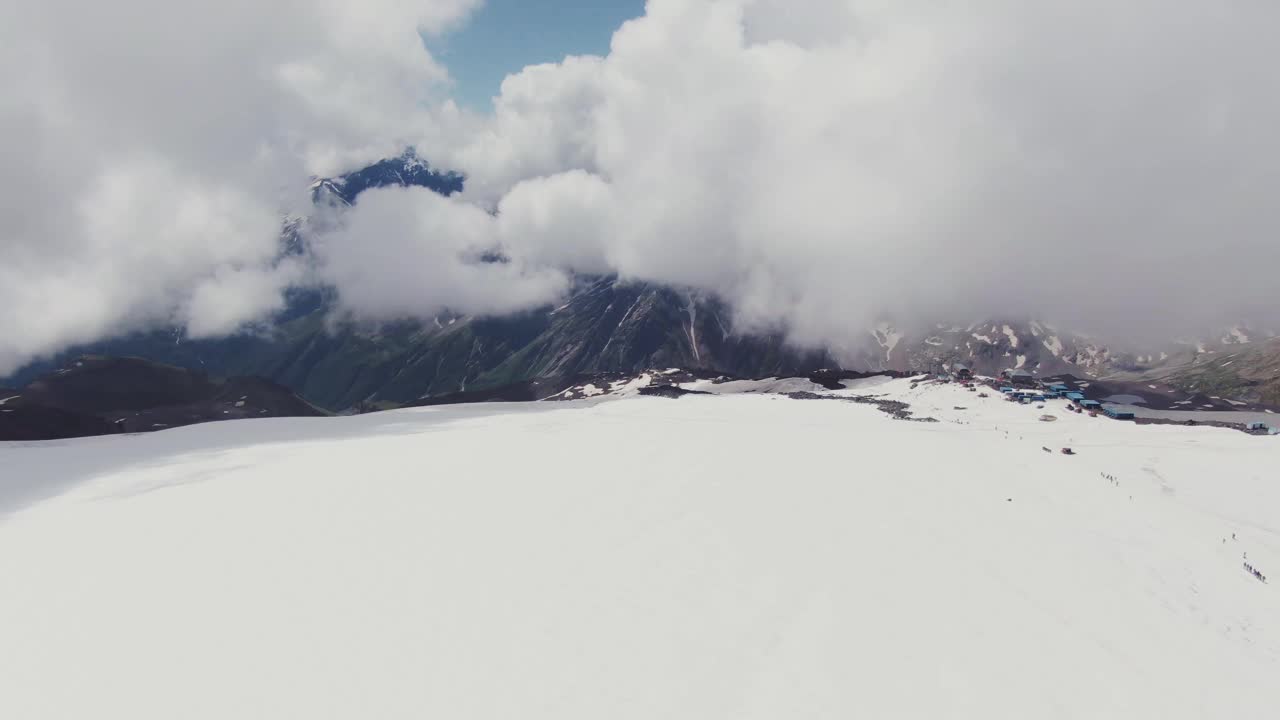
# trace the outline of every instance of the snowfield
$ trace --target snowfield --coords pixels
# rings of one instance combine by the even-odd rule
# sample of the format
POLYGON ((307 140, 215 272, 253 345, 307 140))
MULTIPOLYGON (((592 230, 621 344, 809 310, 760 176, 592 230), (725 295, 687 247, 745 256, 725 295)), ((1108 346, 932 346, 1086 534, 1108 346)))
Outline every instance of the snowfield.
POLYGON ((1271 719, 1280 710, 1280 441, 1212 428, 1148 427, 1069 414, 1054 401, 1043 411, 950 387, 882 380, 843 390, 905 401, 936 424, 893 420, 874 406, 838 400, 796 400, 746 387, 678 399, 605 396, 584 401, 429 408, 344 418, 244 420, 143 435, 0 447, 0 718, 318 718, 777 719, 788 718, 1190 718, 1271 719), (1244 571, 1244 561, 1271 576, 1266 584, 1244 571))

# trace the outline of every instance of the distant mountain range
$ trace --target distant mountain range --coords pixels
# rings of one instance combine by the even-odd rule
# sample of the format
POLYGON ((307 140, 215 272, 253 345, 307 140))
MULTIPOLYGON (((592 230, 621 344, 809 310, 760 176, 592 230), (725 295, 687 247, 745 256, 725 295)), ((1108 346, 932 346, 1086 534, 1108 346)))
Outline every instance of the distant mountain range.
MULTIPOLYGON (((134 356, 223 376, 263 376, 290 388, 328 410, 406 405, 431 396, 506 385, 531 378, 614 371, 637 371, 655 367, 706 367, 748 377, 776 374, 796 374, 836 364, 823 353, 807 353, 789 348, 781 337, 735 335, 721 325, 728 320, 723 307, 713 300, 694 300, 672 289, 605 278, 582 279, 564 305, 500 318, 438 317, 424 323, 405 322, 376 328, 329 327, 325 303, 280 324, 272 336, 242 335, 224 339, 192 341, 174 332, 146 333, 78 349, 37 370, 44 373, 85 352, 113 356, 134 356)), ((33 373, 29 370, 6 384, 21 384, 33 373)))
MULTIPOLYGON (((712 367, 743 376, 801 372, 834 364, 825 353, 790 349, 780 336, 741 335, 730 331, 727 309, 714 299, 651 284, 621 282, 612 277, 582 277, 562 305, 493 319, 447 315, 424 322, 402 322, 373 328, 329 323, 330 294, 324 291, 295 292, 270 336, 240 335, 212 341, 187 339, 181 329, 138 334, 72 349, 49 361, 36 363, 3 382, 18 386, 83 354, 136 357, 222 376, 261 376, 291 388, 310 401, 330 410, 403 405, 438 395, 501 386, 531 378, 611 371, 636 371, 659 366, 712 367)), ((411 151, 348 175, 314 182, 312 200, 328 206, 354 205, 364 191, 375 187, 422 186, 448 196, 463 189, 462 176, 436 171, 411 151)), ((282 253, 298 251, 303 221, 291 219, 283 232, 282 253)))
POLYGON ((1189 393, 1201 393, 1244 402, 1280 406, 1280 338, 1274 330, 1256 330, 1241 324, 1227 328, 1204 340, 1175 340, 1157 348, 1134 352, 1119 350, 1083 335, 1061 331, 1041 322, 995 320, 961 326, 940 324, 927 333, 903 334, 886 323, 869 332, 875 347, 856 360, 858 365, 920 371, 948 370, 961 363, 977 374, 994 375, 1007 368, 1024 369, 1040 377, 1061 374, 1129 382, 1143 381, 1170 386, 1189 393))
MULTIPOLYGON (((963 363, 979 374, 995 374, 1005 368, 1024 368, 1040 376, 1063 373, 1096 378, 1149 379, 1187 390, 1280 405, 1280 344, 1275 332, 1234 327, 1207 341, 1172 342, 1165 348, 1134 353, 1118 351, 1087 337, 1030 320, 987 320, 960 324, 941 323, 924 332, 900 331, 888 322, 852 334, 865 338, 865 348, 837 358, 824 351, 793 348, 779 335, 746 334, 735 330, 731 310, 716 298, 672 287, 600 277, 579 277, 564 304, 502 317, 438 316, 426 321, 368 327, 330 322, 331 293, 321 290, 295 292, 270 335, 244 334, 218 340, 189 340, 180 329, 139 334, 82 347, 27 368, 0 383, 18 387, 83 355, 137 357, 218 377, 257 376, 286 387, 328 411, 402 406, 445 395, 506 387, 534 379, 674 367, 713 370, 741 377, 796 376, 825 368, 941 372, 963 363)), ((465 181, 459 174, 437 171, 411 151, 341 177, 316 181, 311 188, 315 204, 336 207, 355 204, 364 191, 380 187, 419 186, 447 195, 462 191, 465 181)), ((281 254, 298 252, 305 241, 304 219, 285 222, 281 254)))

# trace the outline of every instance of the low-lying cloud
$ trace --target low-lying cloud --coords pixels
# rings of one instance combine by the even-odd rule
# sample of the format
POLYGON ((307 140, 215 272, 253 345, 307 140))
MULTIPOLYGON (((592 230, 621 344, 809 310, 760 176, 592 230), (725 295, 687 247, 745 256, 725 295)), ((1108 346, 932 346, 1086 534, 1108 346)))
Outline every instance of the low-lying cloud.
POLYGON ((1271 269, 1280 258, 1278 206, 1268 198, 1279 177, 1280 151, 1272 130, 1280 119, 1280 90, 1266 78, 1273 54, 1268 28, 1280 18, 1280 5, 1256 2, 1042 2, 988 1, 975 3, 824 1, 690 2, 654 0, 646 17, 619 30, 608 58, 590 67, 538 68, 509 81, 492 128, 459 151, 459 165, 477 176, 480 193, 492 193, 493 155, 548 176, 510 191, 527 204, 548 206, 538 221, 549 226, 578 214, 594 244, 572 232, 536 233, 539 241, 516 252, 570 262, 566 252, 594 267, 600 259, 624 275, 714 290, 729 299, 748 323, 784 325, 802 343, 837 343, 876 315, 969 319, 987 314, 1042 315, 1085 329, 1130 332, 1134 324, 1159 329, 1273 307, 1280 294, 1271 269), (512 152, 507 127, 565 128, 531 147, 526 157, 512 152), (549 197, 569 182, 580 185, 592 211, 549 197), (557 178, 545 153, 560 146, 562 167, 592 174, 557 178))
POLYGON ((303 263, 277 261, 282 216, 298 211, 311 175, 327 174, 399 151, 448 115, 446 70, 423 47, 421 33, 441 33, 465 19, 480 0, 298 0, 191 2, 164 0, 0 2, 0 243, 0 375, 34 357, 118 333, 167 325, 184 325, 197 336, 225 333, 266 318, 280 306, 283 287, 304 280, 303 263))
MULTIPOLYGON (((1153 0, 939 3, 922 0, 650 0, 646 14, 617 30, 609 55, 528 68, 506 80, 491 114, 468 115, 444 101, 447 74, 415 40, 418 28, 439 32, 464 19, 472 2, 418 2, 412 12, 393 2, 328 7, 293 30, 302 8, 228 10, 214 26, 236 40, 211 49, 173 40, 132 50, 127 67, 75 68, 119 49, 91 36, 70 58, 36 31, 8 53, 37 55, 22 77, 6 62, 20 93, 0 101, 4 144, 20 161, 3 172, 6 263, 0 271, 0 366, 119 329, 176 320, 208 335, 268 317, 288 284, 319 282, 335 286, 345 310, 367 318, 430 317, 440 312, 502 313, 555 301, 576 273, 609 273, 716 293, 731 304, 740 327, 783 328, 796 343, 841 347, 877 318, 969 320, 988 315, 1037 315, 1088 331, 1155 335, 1244 315, 1275 314, 1280 217, 1270 193, 1280 179, 1280 92, 1269 76, 1280 6, 1256 0, 1170 4, 1153 0), (391 152, 395 143, 414 144, 431 162, 467 173, 467 193, 448 199, 413 190, 374 190, 312 241, 313 254, 282 266, 273 254, 284 187, 391 152), (123 69, 140 75, 121 89, 111 77, 123 69), (146 66, 172 53, 179 59, 162 72, 146 66), (210 82, 208 66, 227 65, 210 82), (495 251, 509 262, 484 262, 495 251)), ((75 9, 61 6, 18 19, 49 21, 75 9)))

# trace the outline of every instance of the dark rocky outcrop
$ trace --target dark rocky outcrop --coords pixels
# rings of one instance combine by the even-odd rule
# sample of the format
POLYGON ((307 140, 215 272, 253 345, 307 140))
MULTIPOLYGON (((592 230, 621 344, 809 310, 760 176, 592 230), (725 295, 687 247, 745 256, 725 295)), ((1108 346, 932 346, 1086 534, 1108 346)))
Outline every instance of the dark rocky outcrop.
POLYGON ((144 432, 217 420, 274 417, 311 417, 325 414, 281 385, 265 379, 251 377, 213 378, 205 373, 134 358, 85 356, 33 381, 25 387, 0 396, 6 402, 0 408, 0 440, 43 440, 129 432, 144 432))

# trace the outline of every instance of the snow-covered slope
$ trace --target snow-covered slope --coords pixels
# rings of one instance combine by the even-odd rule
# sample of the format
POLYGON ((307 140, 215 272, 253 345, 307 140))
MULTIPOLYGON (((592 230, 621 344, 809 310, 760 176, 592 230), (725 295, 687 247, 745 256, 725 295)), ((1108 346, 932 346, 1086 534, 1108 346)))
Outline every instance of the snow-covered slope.
POLYGON ((1137 426, 975 397, 959 387, 871 381, 836 394, 870 393, 905 402, 937 423, 900 422, 872 406, 840 400, 796 400, 748 386, 674 400, 625 396, 566 402, 428 408, 344 418, 250 420, 185 428, 151 435, 0 446, 0 717, 11 718, 658 718, 1274 718, 1280 705, 1280 442, 1217 429, 1137 426), (1244 553, 1271 581, 1265 584, 1243 570, 1244 553))

